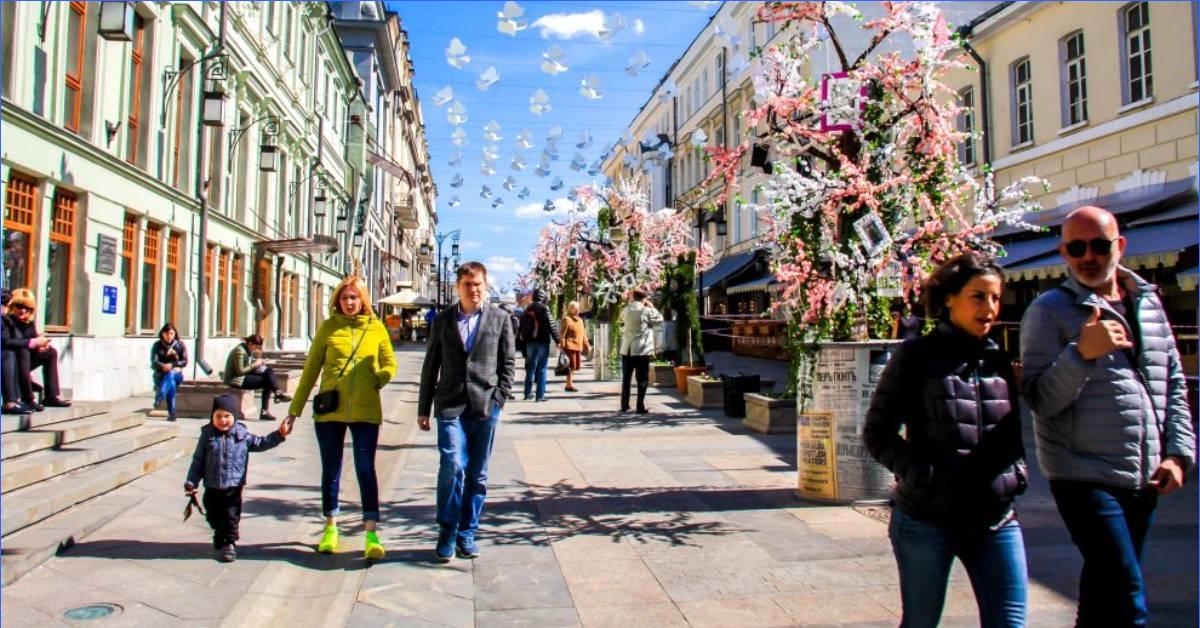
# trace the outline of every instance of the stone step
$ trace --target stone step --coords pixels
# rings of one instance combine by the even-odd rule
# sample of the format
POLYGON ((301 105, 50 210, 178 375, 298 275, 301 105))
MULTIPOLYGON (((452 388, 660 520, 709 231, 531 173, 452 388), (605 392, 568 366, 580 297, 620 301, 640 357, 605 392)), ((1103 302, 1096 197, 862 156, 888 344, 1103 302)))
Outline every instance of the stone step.
POLYGON ((0 515, 0 533, 6 545, 8 536, 76 505, 108 492, 169 464, 185 453, 193 444, 177 438, 167 440, 129 454, 63 474, 49 480, 3 494, 4 507, 0 515))
POLYGON ((62 474, 125 455, 135 451, 175 437, 178 431, 174 425, 141 425, 132 429, 99 436, 63 448, 35 452, 5 463, 0 478, 0 492, 5 493, 41 482, 62 474))
POLYGON ((56 443, 56 434, 44 432, 14 432, 3 435, 0 441, 0 459, 7 460, 19 456, 42 450, 52 449, 56 443))
POLYGON ((67 408, 47 408, 41 412, 34 413, 27 415, 1 415, 2 429, 0 433, 8 434, 12 432, 36 429, 43 426, 102 414, 108 411, 111 406, 111 402, 91 401, 77 401, 67 408))
POLYGON ((75 443, 99 436, 138 427, 145 423, 146 419, 145 414, 137 414, 117 415, 106 414, 63 423, 31 431, 36 432, 47 432, 56 434, 56 447, 60 448, 75 443))
POLYGON ((119 492, 95 499, 75 508, 70 509, 4 538, 4 552, 0 560, 0 578, 3 586, 7 586, 61 551, 68 549, 117 517, 131 510, 147 498, 145 494, 119 492))

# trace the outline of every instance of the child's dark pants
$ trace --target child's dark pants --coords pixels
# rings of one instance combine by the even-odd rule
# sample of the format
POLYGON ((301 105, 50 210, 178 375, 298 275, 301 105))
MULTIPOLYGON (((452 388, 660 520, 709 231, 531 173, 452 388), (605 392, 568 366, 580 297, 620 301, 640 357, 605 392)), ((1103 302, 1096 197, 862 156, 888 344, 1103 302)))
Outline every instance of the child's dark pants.
POLYGON ((205 489, 203 496, 203 502, 206 512, 206 518, 213 531, 213 546, 218 549, 236 542, 239 537, 239 527, 242 505, 242 486, 224 489, 205 489))

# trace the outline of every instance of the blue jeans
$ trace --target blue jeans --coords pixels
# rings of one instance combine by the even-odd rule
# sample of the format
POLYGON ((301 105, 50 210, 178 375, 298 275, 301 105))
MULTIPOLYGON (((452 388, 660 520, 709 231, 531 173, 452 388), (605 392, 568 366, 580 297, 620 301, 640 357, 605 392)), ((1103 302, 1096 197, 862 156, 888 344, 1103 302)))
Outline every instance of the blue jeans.
POLYGON ((535 375, 537 384, 537 400, 543 400, 546 395, 546 372, 550 348, 549 344, 535 343, 529 343, 526 350, 526 373, 524 385, 524 398, 530 398, 535 375))
POLYGON ((339 499, 340 478, 342 468, 345 434, 348 428, 352 436, 354 465, 360 492, 364 521, 378 521, 380 517, 379 509, 378 484, 375 468, 375 457, 377 449, 380 425, 362 422, 318 421, 315 426, 322 467, 321 488, 323 515, 327 518, 340 514, 339 499))
POLYGON ((169 372, 158 371, 154 375, 154 379, 156 387, 156 404, 161 399, 166 401, 168 415, 171 417, 176 417, 176 392, 179 385, 184 379, 184 374, 180 371, 173 370, 169 372))
POLYGON ((495 431, 501 415, 501 406, 495 405, 490 417, 463 416, 454 418, 437 418, 440 459, 436 497, 437 523, 452 536, 455 531, 459 539, 473 540, 479 525, 479 519, 486 496, 488 463, 493 447, 495 431))
POLYGON ((1021 627, 1025 625, 1027 594, 1027 574, 1022 532, 1015 519, 995 531, 962 532, 916 519, 898 507, 893 507, 889 533, 898 566, 903 609, 901 627, 913 628, 934 627, 939 624, 944 605, 949 574, 954 558, 959 557, 968 573, 978 603, 982 628, 1001 627, 1021 627))
POLYGON ((1122 489, 1087 482, 1051 481, 1050 486, 1059 511, 1075 545, 1079 548, 1083 561, 1080 579, 1076 626, 1146 626, 1148 621, 1145 587, 1140 562, 1143 546, 1157 503, 1157 493, 1152 487, 1140 490, 1122 489))

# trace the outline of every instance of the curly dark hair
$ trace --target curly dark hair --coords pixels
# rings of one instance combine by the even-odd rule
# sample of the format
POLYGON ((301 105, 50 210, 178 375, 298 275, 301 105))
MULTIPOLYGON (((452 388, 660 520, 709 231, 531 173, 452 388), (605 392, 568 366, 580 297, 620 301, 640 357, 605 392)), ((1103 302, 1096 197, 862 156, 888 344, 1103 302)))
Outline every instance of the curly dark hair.
POLYGON ((976 276, 986 274, 996 275, 1003 285, 1005 276, 1002 268, 993 257, 979 253, 972 252, 956 256, 948 260, 935 270, 926 281, 923 289, 926 311, 930 317, 941 317, 946 313, 945 302, 947 297, 959 293, 968 282, 976 276))

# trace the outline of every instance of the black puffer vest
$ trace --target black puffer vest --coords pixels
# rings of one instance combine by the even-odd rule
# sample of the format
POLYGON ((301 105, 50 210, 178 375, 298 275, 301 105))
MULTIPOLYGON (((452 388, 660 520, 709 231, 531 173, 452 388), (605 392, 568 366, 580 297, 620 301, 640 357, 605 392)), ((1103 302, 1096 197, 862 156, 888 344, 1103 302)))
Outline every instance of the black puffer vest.
POLYGON ((1027 487, 1019 408, 1014 377, 1009 359, 992 340, 975 338, 943 320, 930 335, 903 342, 885 368, 872 399, 862 436, 873 456, 898 476, 893 500, 910 515, 929 522, 965 528, 991 527, 1008 519, 1012 513, 1012 499, 1027 487), (906 437, 898 432, 904 425, 906 437))

